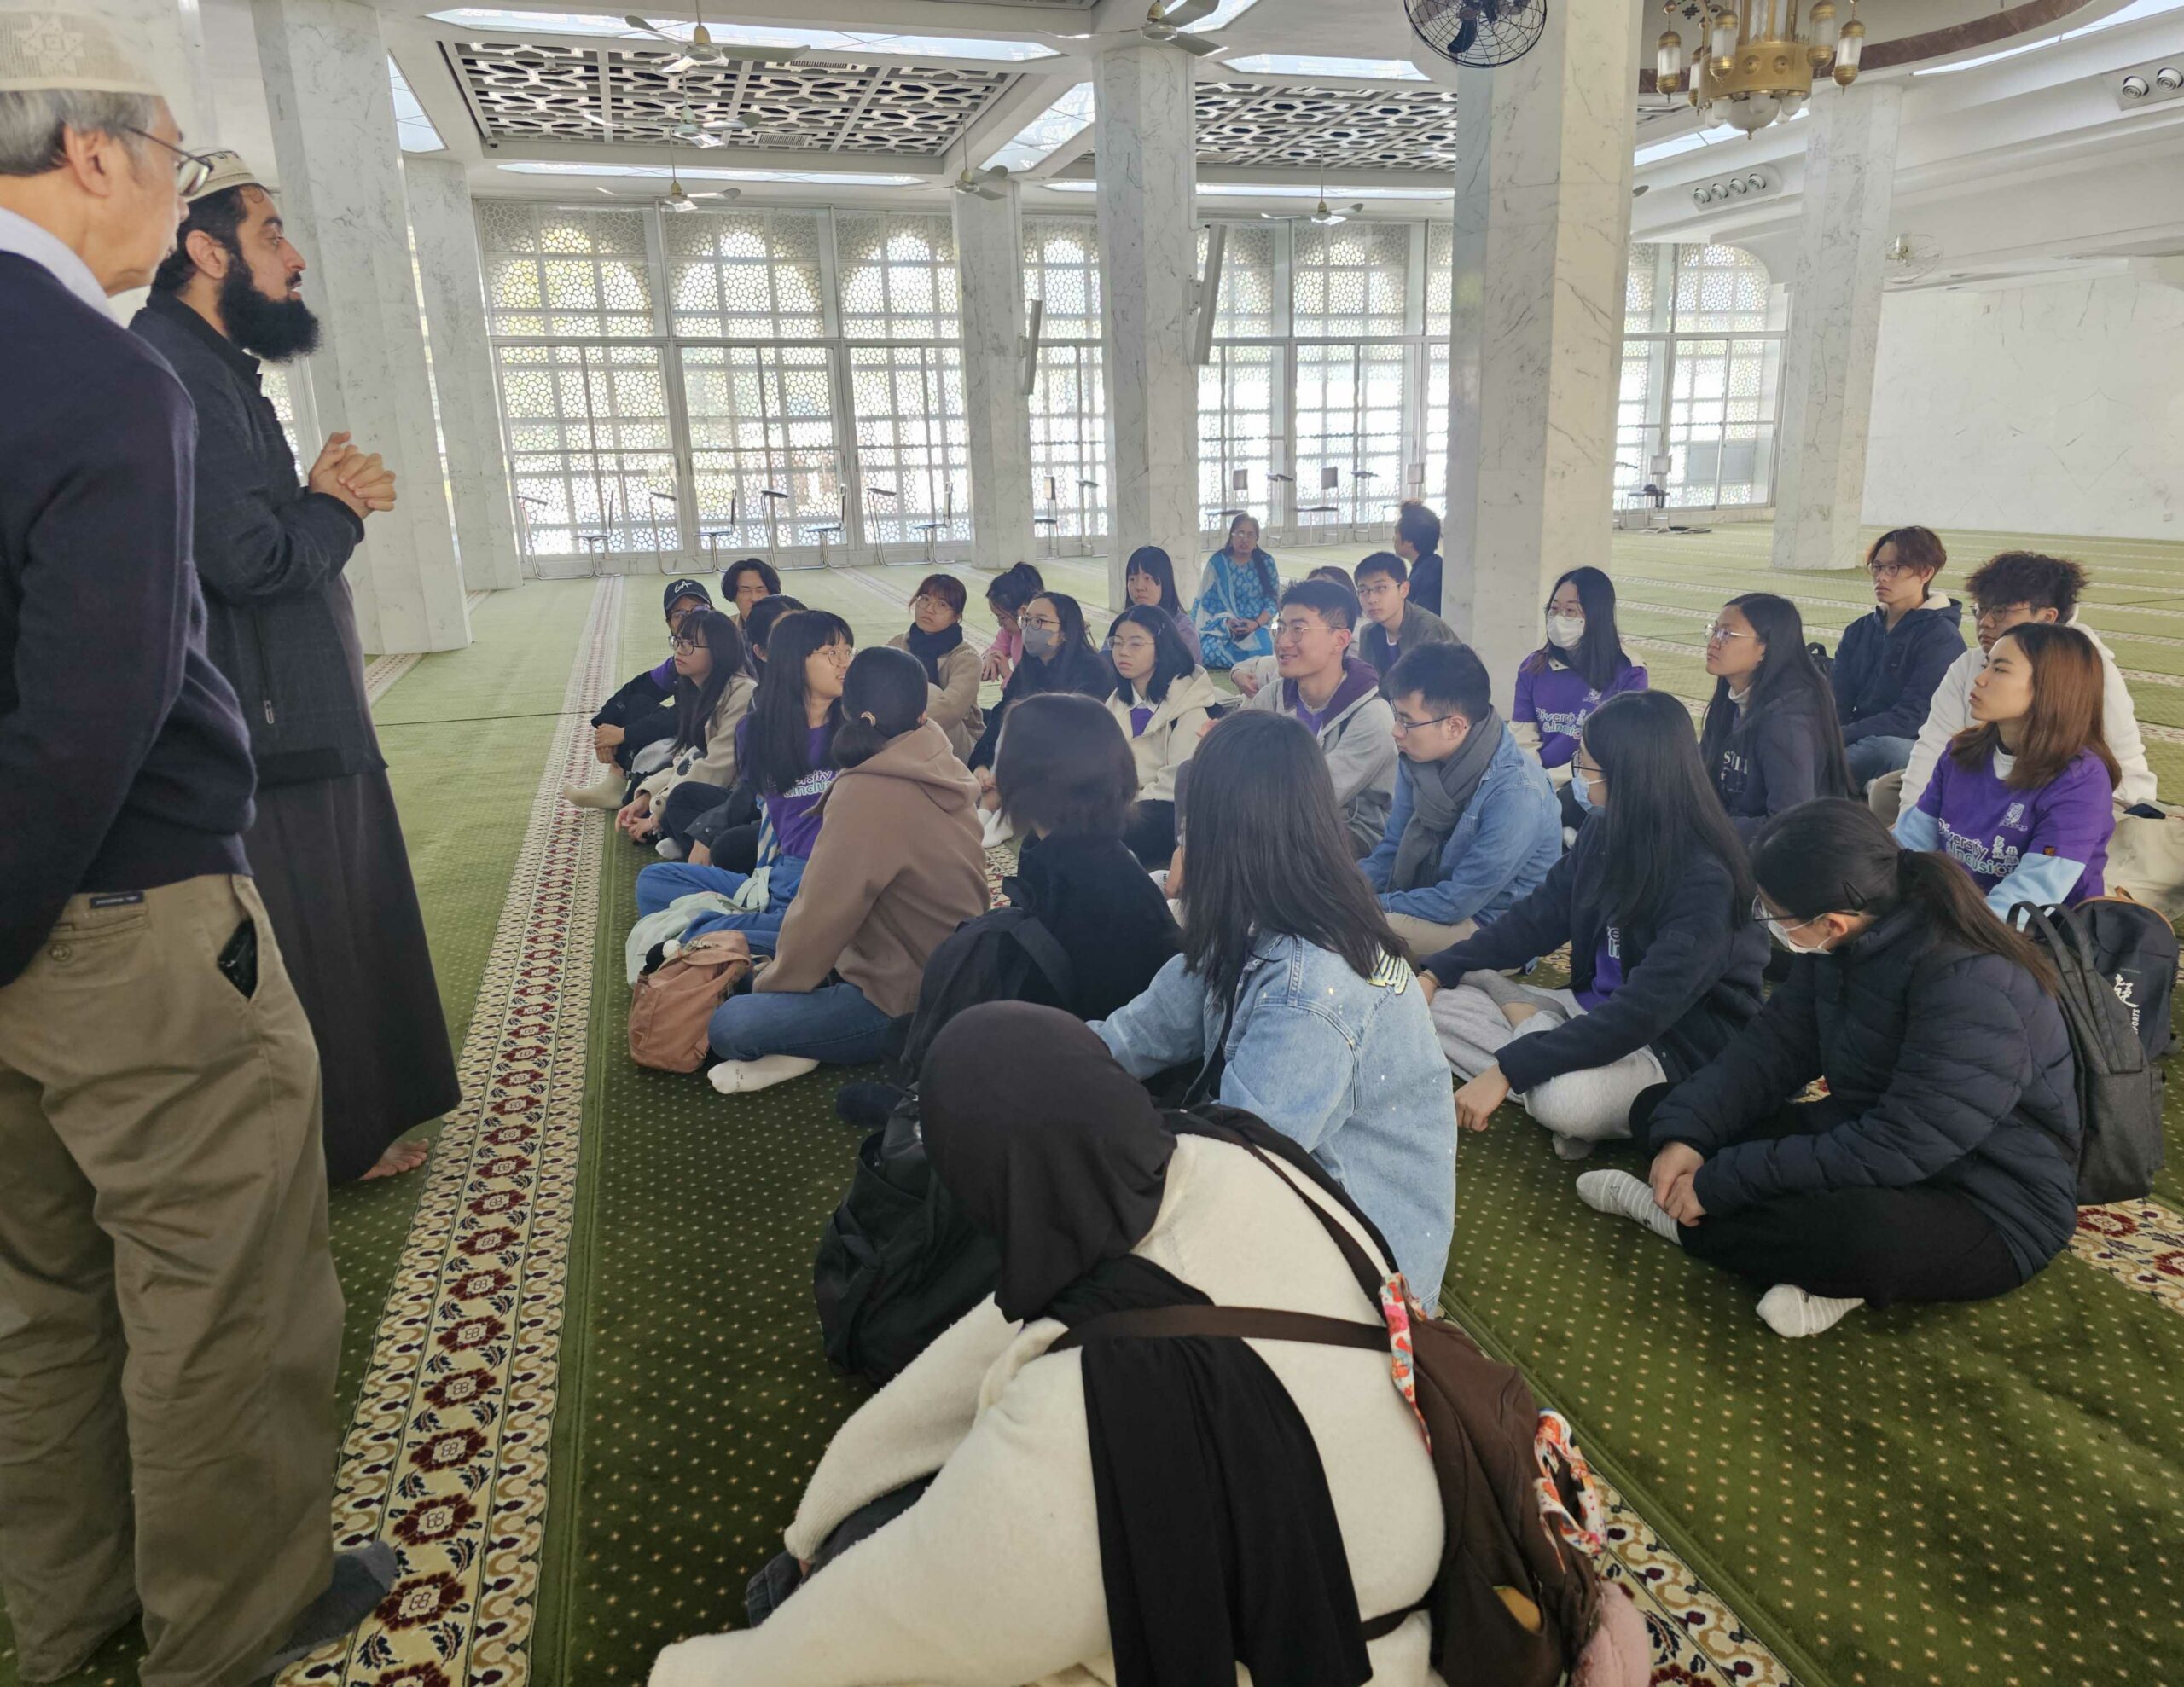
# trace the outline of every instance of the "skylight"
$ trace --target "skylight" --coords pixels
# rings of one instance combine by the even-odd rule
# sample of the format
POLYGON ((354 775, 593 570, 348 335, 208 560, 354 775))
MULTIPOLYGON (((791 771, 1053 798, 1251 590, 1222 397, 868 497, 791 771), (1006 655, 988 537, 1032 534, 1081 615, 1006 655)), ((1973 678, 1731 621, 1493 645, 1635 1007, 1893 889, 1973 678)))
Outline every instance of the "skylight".
MULTIPOLYGON (((1635 155, 1635 164, 1641 167, 1675 156, 1728 141, 1744 138, 1745 131, 1726 125, 1687 133, 1639 148, 1635 155)), ((1801 121, 1808 113, 1809 107, 1796 112, 1787 122, 1801 121)))
POLYGON ((445 150, 445 143, 421 105, 396 61, 389 55, 387 65, 400 150, 410 153, 432 153, 445 150))
MULTIPOLYGON (((729 46, 804 47, 827 52, 866 51, 917 58, 1024 62, 1060 56, 1054 48, 1032 41, 713 22, 706 26, 714 42, 729 46)), ((657 38, 631 29, 622 17, 465 7, 430 13, 433 20, 478 30, 618 38, 642 42, 657 38)), ((657 19, 663 32, 677 39, 688 39, 693 25, 678 18, 657 19)))
POLYGON ((1966 71, 2037 50, 2123 24, 2162 14, 2183 8, 2184 0, 2134 0, 2131 3, 2105 17, 2041 40, 2023 43, 1973 58, 1914 70, 1914 76, 1927 76, 1966 71))
POLYGON ((1247 73, 1284 76, 1316 76, 1371 80, 1426 81, 1427 78, 1409 61, 1281 54, 1263 54, 1222 60, 1223 68, 1247 73))
POLYGON ((525 160, 498 165, 503 171, 537 175, 668 179, 672 173, 681 178, 833 186, 882 186, 940 185, 937 181, 915 175, 729 168, 682 165, 673 168, 658 165, 525 160))
MULTIPOLYGON (((1321 188, 1316 184, 1293 185, 1203 183, 1196 184, 1195 194, 1199 198, 1247 197, 1316 200, 1323 197, 1330 201, 1447 200, 1453 197, 1453 188, 1415 187, 1321 188)), ((1070 177, 1034 184, 1060 191, 1074 193, 1096 193, 1096 181, 1070 177)))
POLYGON ((1043 161, 1058 148, 1082 132, 1094 119, 1095 105, 1094 84, 1087 80, 1072 86, 1024 127, 1011 140, 985 159, 982 168, 1002 167, 1013 171, 1024 171, 1043 161))

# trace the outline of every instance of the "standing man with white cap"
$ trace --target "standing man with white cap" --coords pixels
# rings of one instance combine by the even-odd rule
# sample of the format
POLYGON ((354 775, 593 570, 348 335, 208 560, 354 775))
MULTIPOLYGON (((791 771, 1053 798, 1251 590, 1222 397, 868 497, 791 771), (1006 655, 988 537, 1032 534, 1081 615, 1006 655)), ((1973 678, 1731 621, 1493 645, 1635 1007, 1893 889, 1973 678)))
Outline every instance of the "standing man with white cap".
POLYGON ((257 771, 257 808, 245 849, 315 1037, 322 1073, 324 1143, 334 1183, 410 1171, 424 1162, 427 1145, 404 1133, 452 1110, 461 1098, 455 1063, 398 815, 370 715, 346 565, 364 535, 367 518, 394 503, 394 475, 337 432, 304 478, 259 380, 260 358, 281 363, 315 348, 320 327, 301 293, 306 263, 288 236, 276 202, 240 154, 209 154, 213 172, 189 198, 187 216, 131 328, 165 357, 190 396, 198 415, 194 556, 208 605, 208 652, 240 698, 257 771))
POLYGON ((149 281, 207 162, 185 150, 167 106, 102 24, 82 15, 0 7, 0 1578, 23 1679, 66 1675, 141 1612, 145 1687, 238 1687, 355 1625, 392 1583, 392 1553, 332 1554, 329 1520, 341 1300, 328 1247, 317 1056, 241 847, 252 815, 253 767, 236 697, 206 656, 204 606, 191 560, 194 411, 167 364, 107 314, 106 298, 149 281))

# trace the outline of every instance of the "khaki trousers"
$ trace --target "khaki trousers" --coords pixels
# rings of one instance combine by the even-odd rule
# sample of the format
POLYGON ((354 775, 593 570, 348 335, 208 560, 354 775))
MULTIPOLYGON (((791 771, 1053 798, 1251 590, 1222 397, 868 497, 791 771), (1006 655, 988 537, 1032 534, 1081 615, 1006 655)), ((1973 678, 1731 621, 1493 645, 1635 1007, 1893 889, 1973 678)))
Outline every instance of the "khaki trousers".
POLYGON ((148 1646, 143 1687, 241 1687, 269 1657, 330 1577, 334 1388, 343 1307, 328 1249, 317 1051, 255 889, 247 878, 205 877, 147 891, 131 901, 72 898, 39 955, 0 995, 0 1576, 25 1680, 65 1675, 140 1609, 148 1646), (244 921, 258 929, 258 983, 248 1000, 215 963, 244 921))
POLYGON ((1876 816, 1892 827, 1900 815, 1904 770, 1899 769, 1879 776, 1867 784, 1866 795, 1868 807, 1876 816))
POLYGON ((1406 958, 1413 965, 1421 965, 1433 954, 1472 936, 1478 930, 1476 921, 1467 919, 1452 925, 1438 925, 1402 913, 1390 913, 1387 917, 1391 928, 1403 941, 1407 951, 1406 958))

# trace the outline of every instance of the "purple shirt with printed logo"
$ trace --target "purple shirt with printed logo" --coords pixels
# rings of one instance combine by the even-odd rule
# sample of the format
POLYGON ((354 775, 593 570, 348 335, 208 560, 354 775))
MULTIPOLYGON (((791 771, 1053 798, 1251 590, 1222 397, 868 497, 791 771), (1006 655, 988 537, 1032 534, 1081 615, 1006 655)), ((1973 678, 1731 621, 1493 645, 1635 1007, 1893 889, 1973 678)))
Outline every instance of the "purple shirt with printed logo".
MULTIPOLYGON (((761 794, 765 817, 771 823, 779 855, 808 860, 821 829, 822 816, 815 811, 838 774, 829 760, 834 726, 830 723, 810 729, 806 751, 810 770, 783 792, 761 794)), ((738 764, 745 764, 750 721, 747 716, 736 728, 738 764)))
POLYGON ((2082 751, 2048 786, 2036 789, 2013 789, 2004 780, 2008 762, 1996 754, 1985 767, 1967 771, 1949 752, 1943 755, 1917 807, 1937 819, 1942 850, 1963 865, 1985 891, 2013 874, 2027 858, 2047 856, 2085 863, 2082 874, 2065 899, 2068 906, 2104 893, 2107 846, 2114 828, 2112 790, 2106 769, 2090 751, 2082 751))
POLYGON ((1543 660, 1537 652, 1520 667, 1516 681, 1512 721, 1535 723, 1541 738, 1539 757, 1542 765, 1551 768, 1563 765, 1571 760, 1583 722, 1606 699, 1623 693, 1647 689, 1649 677, 1644 666, 1624 661, 1612 682, 1604 690, 1595 690, 1577 670, 1543 660))
POLYGON ((1589 986, 1573 991, 1576 999, 1588 1012, 1596 1008, 1618 988, 1625 980, 1620 954, 1620 928, 1610 923, 1603 927, 1595 953, 1593 976, 1589 986))

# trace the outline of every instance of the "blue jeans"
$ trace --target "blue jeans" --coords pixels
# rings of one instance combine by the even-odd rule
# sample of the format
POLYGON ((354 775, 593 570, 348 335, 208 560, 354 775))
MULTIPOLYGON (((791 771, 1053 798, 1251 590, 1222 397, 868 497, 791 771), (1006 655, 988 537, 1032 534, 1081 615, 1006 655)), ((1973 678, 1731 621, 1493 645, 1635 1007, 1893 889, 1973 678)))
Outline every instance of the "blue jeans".
POLYGON ((1909 737, 1870 736, 1846 746, 1846 765, 1855 784, 1862 787, 1886 774, 1906 768, 1916 741, 1909 737))
MULTIPOLYGON (((706 913, 692 921, 683 934, 686 940, 712 930, 735 930, 746 932, 754 953, 771 954, 788 907, 799 887, 805 863, 801 858, 776 856, 769 881, 769 907, 764 912, 732 914, 706 913)), ((636 905, 641 917, 658 913, 683 896, 706 890, 732 896, 746 883, 747 875, 714 867, 663 861, 644 867, 638 874, 635 890, 636 905)))
POLYGON ((714 1012, 709 1024, 709 1041, 714 1053, 724 1060, 749 1061, 773 1053, 797 1056, 834 1064, 862 1064, 881 1058, 890 1017, 852 984, 839 982, 807 993, 755 993, 730 998, 714 1012))

